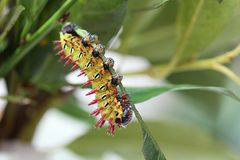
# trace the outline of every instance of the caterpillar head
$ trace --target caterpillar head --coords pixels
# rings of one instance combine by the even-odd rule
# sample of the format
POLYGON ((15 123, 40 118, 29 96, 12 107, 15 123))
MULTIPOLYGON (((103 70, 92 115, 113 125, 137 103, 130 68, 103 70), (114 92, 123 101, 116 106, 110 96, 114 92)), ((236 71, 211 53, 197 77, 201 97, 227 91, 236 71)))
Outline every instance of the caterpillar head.
POLYGON ((66 34, 67 33, 73 35, 71 36, 75 36, 79 37, 80 36, 76 33, 76 29, 79 27, 75 24, 71 23, 66 23, 62 28, 61 32, 64 34, 66 34))

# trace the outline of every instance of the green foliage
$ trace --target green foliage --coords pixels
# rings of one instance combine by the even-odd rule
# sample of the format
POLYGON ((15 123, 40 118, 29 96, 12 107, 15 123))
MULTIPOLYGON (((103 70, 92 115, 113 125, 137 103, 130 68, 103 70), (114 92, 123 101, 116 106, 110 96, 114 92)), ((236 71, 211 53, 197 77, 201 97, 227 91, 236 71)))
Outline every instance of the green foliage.
POLYGON ((91 0, 83 6, 79 15, 79 23, 81 27, 86 28, 87 28, 89 32, 96 33, 100 38, 101 36, 101 43, 108 45, 109 40, 115 35, 116 35, 120 28, 127 10, 127 0, 110 0, 112 1, 101 0, 95 1, 97 0, 91 0))
POLYGON ((234 0, 229 0, 219 4, 215 1, 197 0, 198 1, 192 0, 185 0, 187 1, 180 2, 179 5, 177 24, 177 41, 178 39, 177 45, 176 54, 181 54, 181 59, 185 60, 200 54, 202 50, 212 43, 213 40, 222 32, 233 16, 236 10, 239 9, 238 2, 234 0))
MULTIPOLYGON (((65 77, 69 72, 70 67, 65 67, 57 61, 53 53, 51 41, 56 40, 60 27, 59 18, 70 12, 68 20, 77 24, 91 32, 97 34, 104 45, 110 46, 110 40, 123 28, 120 36, 121 46, 116 50, 122 53, 137 55, 147 58, 153 66, 142 73, 163 78, 174 84, 154 87, 130 87, 126 88, 131 100, 132 108, 139 123, 142 133, 135 123, 131 124, 125 129, 121 129, 114 137, 106 136, 103 130, 92 129, 89 133, 73 141, 68 147, 75 152, 88 158, 98 159, 103 153, 110 149, 127 159, 163 160, 168 159, 205 159, 233 159, 220 144, 213 139, 209 134, 195 128, 169 123, 145 123, 134 104, 144 102, 152 98, 168 92, 182 91, 182 103, 175 102, 181 111, 172 111, 175 120, 185 120, 195 125, 201 123, 202 128, 208 128, 209 132, 231 146, 230 142, 235 141, 234 147, 240 148, 240 144, 233 135, 238 135, 240 129, 236 131, 228 126, 239 123, 234 118, 239 112, 238 107, 240 99, 238 95, 239 86, 228 89, 224 88, 225 78, 211 72, 201 71, 206 69, 217 70, 240 84, 240 79, 237 74, 232 71, 231 66, 223 66, 237 56, 239 51, 234 49, 234 56, 227 55, 222 59, 210 59, 210 64, 203 63, 198 58, 216 55, 227 50, 232 50, 236 44, 240 42, 239 36, 240 32, 239 12, 240 0, 127 0, 62 0, 58 1, 36 0, 19 0, 13 3, 8 0, 1 0, 0 5, 0 16, 7 14, 0 19, 0 75, 6 82, 9 95, 1 98, 6 99, 8 103, 4 120, 10 129, 1 131, 0 138, 12 137, 21 139, 21 137, 32 137, 35 129, 41 117, 51 106, 55 106, 62 112, 81 121, 93 123, 96 121, 87 112, 80 108, 82 104, 72 95, 75 87, 69 91, 63 91, 62 87, 68 86, 65 77), (15 121, 15 117, 23 117, 23 121, 15 121), (220 67, 219 71, 213 67, 216 63, 220 67), (201 65, 198 69, 194 64, 194 62, 201 65), (143 155, 139 153, 141 143, 143 155), (225 99, 225 97, 229 97, 237 101, 225 99), (175 72, 190 71, 186 73, 175 73, 175 72), (9 12, 4 13, 7 7, 9 12), (229 109, 225 108, 230 104, 229 109)), ((120 85, 120 89, 125 90, 124 86, 120 85)), ((0 123, 0 127, 5 123, 0 123)))
MULTIPOLYGON (((122 34, 123 42, 119 50, 130 54, 143 56, 150 60, 153 63, 159 63, 168 61, 176 52, 180 46, 183 47, 180 54, 184 54, 178 57, 183 60, 194 58, 195 56, 202 55, 208 56, 215 53, 214 52, 223 50, 232 45, 234 40, 239 40, 239 30, 237 29, 240 25, 238 20, 239 16, 238 12, 240 4, 238 0, 223 1, 219 4, 216 0, 206 1, 208 0, 187 0, 185 1, 178 0, 174 1, 169 1, 159 9, 142 12, 129 12, 128 17, 124 25, 126 28, 122 34), (202 3, 199 7, 199 13, 193 17, 194 14, 197 8, 195 7, 202 1, 202 3), (178 43, 183 43, 183 37, 185 42, 183 46, 178 43), (186 36, 186 31, 188 31, 186 36)), ((141 2, 135 3, 135 0, 129 1, 130 8, 141 8, 141 2)), ((151 0, 149 3, 153 3, 155 1, 151 0)), ((146 3, 145 6, 149 4, 146 3)))
POLYGON ((157 160, 166 160, 166 158, 158 145, 158 144, 155 139, 152 135, 152 134, 146 125, 141 116, 137 110, 135 106, 132 105, 132 108, 139 123, 142 130, 143 144, 142 151, 146 160, 156 159, 157 160))
POLYGON ((25 18, 23 21, 25 24, 23 29, 22 30, 21 35, 20 37, 24 39, 24 38, 28 33, 29 35, 29 30, 30 32, 31 27, 35 27, 33 25, 36 20, 36 19, 42 11, 47 3, 47 0, 37 1, 39 0, 26 1, 28 0, 21 0, 20 3, 26 7, 25 18))
MULTIPOLYGON (((16 6, 13 12, 13 14, 11 18, 6 26, 0 36, 0 44, 4 43, 4 41, 7 35, 12 28, 14 24, 15 24, 18 19, 20 15, 24 10, 25 8, 23 6, 19 5, 20 6, 16 6)), ((1 51, 5 48, 2 47, 0 47, 0 51, 1 51)))
POLYGON ((121 46, 118 50, 128 54, 139 55, 145 57, 152 62, 161 62, 169 58, 171 53, 174 51, 175 41, 175 33, 174 35, 175 26, 176 12, 172 12, 177 10, 177 3, 174 1, 168 1, 159 8, 146 11, 138 11, 134 12, 134 10, 144 9, 147 6, 152 6, 155 4, 162 4, 163 0, 152 0, 148 1, 142 0, 141 1, 135 0, 131 0, 127 3, 129 3, 129 11, 127 15, 126 20, 124 24, 124 30, 121 36, 122 42, 121 46))
POLYGON ((128 93, 129 93, 132 98, 132 101, 135 103, 140 103, 145 101, 149 99, 164 93, 169 92, 179 91, 192 90, 200 90, 205 91, 214 92, 218 94, 227 96, 231 98, 240 102, 240 97, 239 97, 229 90, 225 89, 227 88, 207 86, 188 85, 172 85, 166 86, 166 85, 162 87, 150 87, 132 88, 127 88, 128 93))

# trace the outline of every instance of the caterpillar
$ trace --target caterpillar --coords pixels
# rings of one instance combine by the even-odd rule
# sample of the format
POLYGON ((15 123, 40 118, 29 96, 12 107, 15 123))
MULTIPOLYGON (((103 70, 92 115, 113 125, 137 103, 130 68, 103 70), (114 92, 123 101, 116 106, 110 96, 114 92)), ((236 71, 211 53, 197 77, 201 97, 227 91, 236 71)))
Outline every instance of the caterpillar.
POLYGON ((60 56, 59 62, 60 61, 66 60, 65 65, 72 63, 73 65, 71 69, 74 70, 80 67, 80 73, 78 76, 86 75, 89 79, 81 86, 87 86, 91 84, 92 90, 85 95, 87 96, 95 93, 95 99, 91 101, 88 105, 98 104, 96 109, 90 115, 96 116, 101 115, 101 118, 97 121, 96 126, 101 128, 107 120, 108 124, 107 132, 113 135, 115 132, 115 126, 124 127, 128 125, 132 118, 132 109, 126 94, 122 94, 119 90, 118 85, 121 81, 123 77, 121 74, 112 75, 112 73, 110 70, 114 65, 114 60, 111 58, 107 58, 104 56, 105 52, 105 46, 101 44, 99 40, 97 35, 91 33, 79 27, 75 24, 67 22, 62 28, 60 32, 60 40, 53 41, 56 45, 55 49, 59 50, 56 55, 60 56))

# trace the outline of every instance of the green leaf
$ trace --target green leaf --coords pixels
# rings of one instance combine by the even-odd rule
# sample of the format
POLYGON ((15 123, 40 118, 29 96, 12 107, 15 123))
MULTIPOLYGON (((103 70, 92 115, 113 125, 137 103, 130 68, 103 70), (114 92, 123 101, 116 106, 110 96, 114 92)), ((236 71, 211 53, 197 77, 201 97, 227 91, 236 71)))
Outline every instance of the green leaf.
POLYGON ((201 57, 212 57, 223 53, 223 51, 227 51, 233 49, 240 41, 240 37, 238 36, 240 33, 240 29, 239 31, 240 25, 240 21, 237 20, 240 18, 240 16, 239 12, 236 12, 233 17, 227 25, 222 33, 218 36, 216 40, 215 40, 201 53, 201 57))
MULTIPOLYGON (((234 155, 229 153, 229 150, 225 149, 222 143, 217 141, 218 140, 211 135, 213 134, 207 133, 203 130, 199 129, 196 125, 192 126, 185 124, 181 123, 167 122, 150 122, 146 124, 148 125, 157 141, 162 147, 169 160, 202 160, 200 159, 209 160, 214 160, 212 159, 223 160, 230 159, 237 160, 233 158, 234 155)), ((141 153, 141 138, 142 136, 139 130, 139 127, 137 123, 132 123, 125 128, 119 129, 115 136, 107 136, 104 129, 92 129, 89 133, 85 135, 80 137, 67 146, 68 148, 88 160, 89 159, 103 159, 103 154, 108 153, 108 152, 117 154, 123 158, 121 159, 134 160, 145 160, 141 153)))
POLYGON ((24 22, 26 22, 23 24, 25 24, 21 33, 21 38, 22 38, 28 34, 31 28, 32 26, 33 28, 34 20, 35 22, 41 12, 44 8, 48 1, 46 0, 40 0, 42 1, 36 0, 30 0, 32 1, 25 0, 21 0, 21 4, 25 6, 26 10, 24 22))
POLYGON ((0 77, 2 77, 6 75, 24 56, 29 53, 30 50, 45 36, 56 26, 56 22, 60 16, 62 16, 65 11, 72 5, 73 5, 75 1, 71 0, 67 0, 55 13, 54 15, 53 15, 30 37, 28 41, 24 46, 17 48, 13 54, 2 64, 0 66, 0 77))
POLYGON ((132 108, 135 114, 136 118, 137 118, 142 130, 143 140, 143 144, 142 151, 146 160, 154 160, 152 159, 161 160, 166 160, 166 159, 163 153, 159 147, 158 144, 152 135, 150 131, 146 125, 144 121, 143 121, 141 116, 135 107, 136 106, 132 106, 132 108))
POLYGON ((13 15, 12 16, 8 22, 8 23, 5 27, 3 31, 0 36, 0 43, 3 43, 3 41, 6 37, 8 33, 17 21, 19 17, 24 10, 25 8, 21 5, 19 5, 15 7, 13 11, 13 15))
POLYGON ((238 1, 232 0, 225 1, 220 4, 216 1, 210 0, 186 0, 182 1, 179 1, 178 20, 178 38, 177 36, 178 42, 175 56, 182 60, 185 60, 199 54, 202 51, 213 42, 218 35, 222 32, 233 16, 236 10, 239 6, 238 1))
POLYGON ((57 109, 62 112, 68 115, 69 116, 70 116, 77 119, 86 121, 92 123, 96 122, 95 121, 95 119, 91 116, 90 116, 88 112, 85 111, 80 107, 79 102, 75 97, 69 97, 65 102, 65 103, 60 106, 59 105, 57 109))
POLYGON ((177 91, 192 90, 199 90, 212 92, 226 96, 227 96, 231 98, 240 102, 240 98, 234 94, 234 93, 229 90, 225 88, 220 87, 204 86, 191 85, 187 85, 183 84, 185 85, 171 85, 159 87, 151 87, 133 88, 127 88, 126 87, 127 91, 131 97, 132 101, 135 103, 140 103, 145 101, 149 99, 164 93, 169 92, 177 91))
MULTIPOLYGON (((183 1, 178 1, 169 1, 164 5, 158 9, 147 12, 143 12, 129 13, 126 23, 124 25, 124 29, 121 38, 121 45, 118 50, 121 52, 146 57, 152 63, 162 63, 168 61, 176 50, 177 38, 179 42, 180 32, 180 26, 185 16, 180 13, 179 8, 185 3, 189 2, 189 0, 183 1), (176 31, 179 31, 177 35, 176 31), (181 15, 182 19, 179 18, 181 15)), ((239 27, 238 23, 239 15, 237 12, 239 8, 239 5, 237 1, 232 2, 232 0, 228 1, 224 1, 220 4, 215 0, 208 1, 204 0, 204 6, 194 26, 193 31, 190 37, 192 42, 196 45, 187 44, 187 48, 192 48, 201 47, 200 51, 202 56, 203 54, 207 56, 220 53, 227 48, 231 47, 239 41, 239 27), (205 3, 210 5, 206 8, 205 3), (220 17, 217 13, 221 11, 220 17), (198 33, 199 30, 205 33, 198 33), (211 29, 211 24, 215 29, 211 29), (209 18, 207 14, 211 15, 209 18)), ((133 1, 129 1, 129 8, 136 6, 138 8, 139 3, 130 3, 133 1)), ((190 12, 194 8, 186 8, 182 12, 190 12)), ((192 0, 193 4, 199 2, 192 0)), ((147 2, 144 6, 148 6, 147 2)), ((185 52, 180 53, 185 55, 185 52)), ((189 13, 189 17, 192 15, 189 13)), ((189 55, 190 58, 193 55, 189 55)), ((185 26, 181 27, 184 29, 185 26)))
POLYGON ((224 1, 222 0, 216 0, 220 3, 222 3, 224 1))
POLYGON ((163 61, 169 59, 170 55, 174 52, 175 46, 175 30, 176 30, 175 26, 176 12, 173 12, 173 10, 177 10, 177 5, 176 1, 151 0, 131 0, 127 3, 129 3, 129 11, 123 28, 124 28, 123 32, 121 35, 121 45, 118 51, 125 53, 142 56, 154 63, 163 61), (133 11, 138 9, 150 8, 150 6, 154 6, 156 4, 163 4, 159 8, 146 11, 133 11))
POLYGON ((127 11, 127 0, 110 0, 112 1, 106 0, 90 0, 92 1, 88 1, 88 3, 81 8, 81 12, 79 15, 79 26, 80 26, 89 31, 98 35, 100 39, 101 43, 107 45, 109 41, 112 37, 116 35, 120 28, 124 19, 125 15, 127 11))
MULTIPOLYGON (((221 107, 222 98, 226 98, 220 94, 215 94, 214 92, 210 92, 195 90, 190 90, 179 93, 176 97, 181 97, 174 100, 172 105, 166 104, 166 106, 170 109, 169 116, 176 117, 181 120, 191 121, 191 123, 195 124, 200 125, 205 128, 215 131, 216 127, 216 119, 218 118, 221 107), (169 108, 174 108, 173 111, 169 108)), ((209 70, 207 71, 195 71, 176 73, 168 77, 168 81, 172 84, 192 84, 200 86, 225 86, 226 79, 223 75, 213 71, 209 70), (201 78, 206 77, 208 78, 201 78)), ((231 101, 233 101, 230 97, 225 97, 231 101)), ((233 90, 228 87, 227 88, 233 92, 233 90)), ((236 103, 240 103, 237 100, 236 103)), ((237 96, 236 92, 234 92, 237 96)))

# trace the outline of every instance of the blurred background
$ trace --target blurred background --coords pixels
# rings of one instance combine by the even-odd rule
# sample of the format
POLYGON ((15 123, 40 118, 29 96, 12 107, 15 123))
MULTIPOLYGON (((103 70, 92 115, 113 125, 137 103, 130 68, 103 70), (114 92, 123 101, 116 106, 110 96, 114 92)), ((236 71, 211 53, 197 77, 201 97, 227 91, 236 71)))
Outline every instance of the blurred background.
MULTIPOLYGON (((124 75, 123 83, 124 87, 159 87, 171 84, 191 84, 205 86, 217 86, 226 88, 240 96, 239 81, 235 81, 223 74, 211 68, 207 68, 178 70, 181 65, 218 56, 237 47, 240 43, 240 0, 111 0, 80 0, 74 1, 54 0, 50 1, 44 0, 0 0, 0 7, 0 160, 86 160, 134 160, 144 159, 141 149, 143 143, 141 130, 135 117, 127 127, 118 129, 114 136, 106 135, 106 129, 98 129, 93 126, 98 119, 88 115, 96 106, 88 107, 87 103, 95 96, 89 97, 83 96, 90 90, 79 86, 87 80, 83 77, 77 77, 79 70, 70 71, 70 67, 64 67, 64 64, 57 61, 52 41, 58 39, 58 34, 61 28, 61 21, 66 18, 93 33, 97 34, 102 42, 107 48, 106 57, 112 57, 115 61, 115 69, 124 75)), ((166 93, 156 96, 142 103, 136 104, 137 108, 168 160, 236 160, 240 159, 240 113, 239 102, 219 94, 198 90, 166 93)), ((223 65, 235 75, 239 75, 240 57, 234 57, 231 62, 223 65)))

